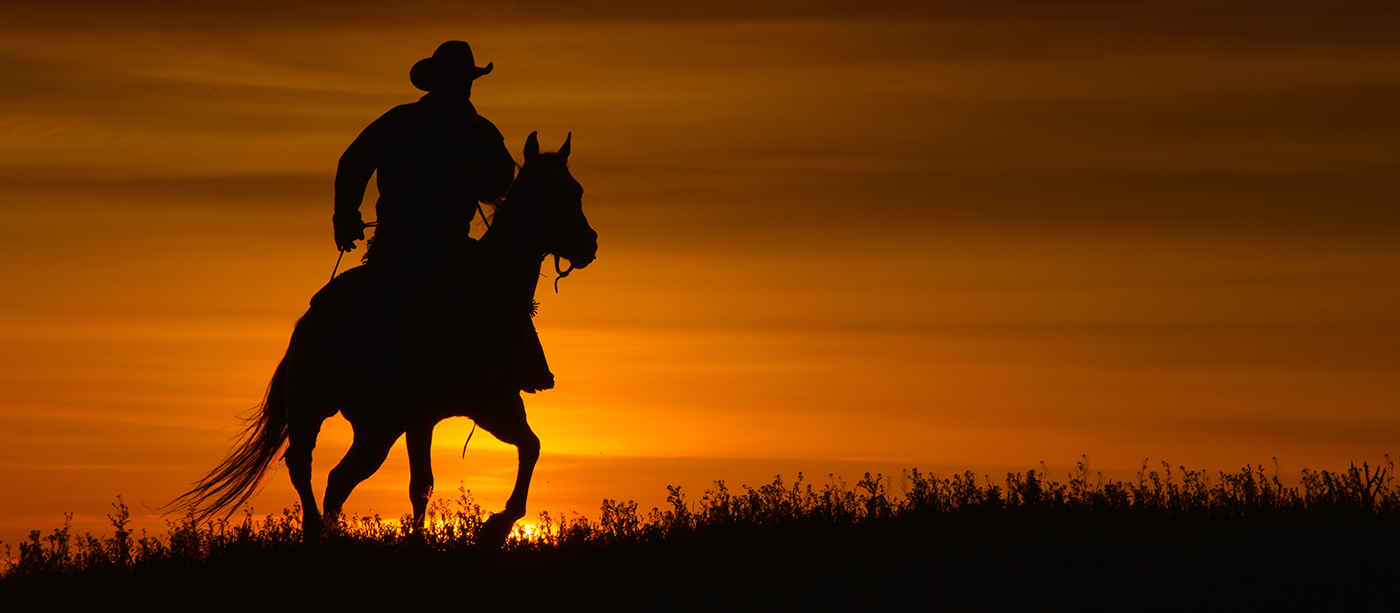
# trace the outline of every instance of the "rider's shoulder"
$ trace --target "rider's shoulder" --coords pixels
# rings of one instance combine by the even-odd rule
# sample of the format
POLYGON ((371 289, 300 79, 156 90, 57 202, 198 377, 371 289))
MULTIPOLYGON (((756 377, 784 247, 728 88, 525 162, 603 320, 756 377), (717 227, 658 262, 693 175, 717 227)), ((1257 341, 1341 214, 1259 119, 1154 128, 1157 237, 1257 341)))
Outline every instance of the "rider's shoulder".
POLYGON ((419 120, 426 117, 427 113, 426 105, 421 101, 398 105, 390 109, 373 122, 373 124, 389 124, 407 121, 412 121, 419 120))
POLYGON ((427 105, 420 101, 398 105, 392 108, 381 116, 380 121, 389 120, 415 118, 425 116, 428 112, 427 105))
POLYGON ((381 137, 392 137, 407 130, 413 130, 413 126, 424 124, 428 119, 421 103, 410 103, 396 106, 386 112, 368 126, 364 132, 381 137))
POLYGON ((477 128, 482 134, 502 140, 504 139, 503 135, 493 123, 479 114, 475 114, 475 120, 477 128))

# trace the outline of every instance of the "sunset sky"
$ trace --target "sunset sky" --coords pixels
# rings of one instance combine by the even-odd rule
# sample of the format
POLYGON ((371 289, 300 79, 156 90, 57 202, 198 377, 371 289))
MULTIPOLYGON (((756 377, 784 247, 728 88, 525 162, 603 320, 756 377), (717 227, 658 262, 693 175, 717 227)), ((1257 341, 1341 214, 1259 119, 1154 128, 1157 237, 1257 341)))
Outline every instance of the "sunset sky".
MULTIPOLYGON (((393 106, 418 100, 407 69, 445 40, 464 39, 495 71, 475 83, 473 103, 501 129, 517 159, 531 130, 552 150, 573 132, 571 165, 600 244, 597 262, 540 294, 539 330, 559 385, 525 401, 544 448, 528 513, 574 511, 594 518, 604 496, 658 506, 674 483, 696 500, 713 479, 757 486, 780 474, 823 484, 831 473, 852 483, 865 471, 1003 474, 1047 463, 1060 479, 1082 455, 1119 478, 1150 461, 1229 471, 1247 464, 1332 470, 1400 453, 1400 36, 1400 6, 1392 2, 869 2, 679 2, 248 2, 208 10, 173 1, 91 2, 0 7, 0 540, 13 546, 31 529, 54 529, 72 511, 78 530, 105 531, 109 504, 122 494, 143 528, 164 531, 159 509, 220 461, 238 430, 235 416, 259 402, 296 321, 337 260, 330 220, 335 162, 363 127, 393 106)), ((463 484, 491 511, 503 506, 515 468, 513 450, 479 433, 460 457, 471 422, 461 417, 438 426, 433 459, 440 496, 463 484)), ((396 517, 409 511, 402 440, 382 470, 352 494, 346 511, 396 517)), ((328 421, 314 460, 317 490, 351 440, 347 422, 328 421)), ((280 512, 296 499, 282 469, 252 503, 258 513, 280 512)))

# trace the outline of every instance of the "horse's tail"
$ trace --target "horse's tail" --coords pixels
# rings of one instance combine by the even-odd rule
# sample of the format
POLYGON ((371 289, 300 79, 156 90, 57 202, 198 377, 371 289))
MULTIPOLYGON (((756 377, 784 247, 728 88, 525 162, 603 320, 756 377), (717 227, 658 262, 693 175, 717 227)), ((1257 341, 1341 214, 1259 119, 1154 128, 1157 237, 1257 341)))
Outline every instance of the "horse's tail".
POLYGON ((245 418, 245 427, 235 447, 216 468, 194 485, 193 489, 171 502, 168 506, 187 509, 197 521, 202 521, 224 510, 230 515, 258 491, 263 481, 288 439, 288 416, 284 390, 286 363, 285 358, 278 367, 268 388, 264 401, 254 409, 255 414, 245 418))

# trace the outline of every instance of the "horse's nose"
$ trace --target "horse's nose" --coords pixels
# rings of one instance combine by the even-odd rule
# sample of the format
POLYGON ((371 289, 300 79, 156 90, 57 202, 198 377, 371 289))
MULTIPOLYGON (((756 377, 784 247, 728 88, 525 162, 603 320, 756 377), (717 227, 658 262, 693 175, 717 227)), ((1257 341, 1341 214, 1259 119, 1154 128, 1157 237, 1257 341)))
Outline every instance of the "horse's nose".
POLYGON ((580 258, 576 261, 571 258, 571 262, 578 268, 583 268, 596 259, 598 233, 590 227, 588 229, 588 238, 587 243, 580 258))
POLYGON ((594 250, 589 252, 588 254, 577 259, 570 259, 571 264, 580 269, 587 267, 590 263, 596 259, 596 247, 594 250))
POLYGON ((571 262, 578 268, 583 268, 596 259, 597 245, 595 240, 584 253, 580 254, 580 257, 576 260, 571 258, 571 262))

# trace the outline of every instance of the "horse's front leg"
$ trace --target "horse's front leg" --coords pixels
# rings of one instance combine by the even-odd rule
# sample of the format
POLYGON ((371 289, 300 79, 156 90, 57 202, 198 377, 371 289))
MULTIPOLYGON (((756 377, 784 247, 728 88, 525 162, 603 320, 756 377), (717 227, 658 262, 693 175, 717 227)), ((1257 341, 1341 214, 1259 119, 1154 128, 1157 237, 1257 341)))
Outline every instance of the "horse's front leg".
POLYGON ((505 514, 509 515, 514 520, 518 520, 524 517, 526 513, 526 502, 534 468, 538 460, 541 448, 539 439, 528 426, 523 424, 523 436, 516 442, 510 443, 517 446, 518 452, 518 470, 516 483, 511 496, 506 503, 505 514))
POLYGON ((411 425, 406 432, 406 441, 409 458, 411 475, 409 490, 409 494, 413 508, 413 530, 420 530, 423 525, 427 506, 433 491, 434 481, 431 464, 431 446, 434 424, 430 423, 411 425))
POLYGON ((538 460, 540 451, 540 441, 528 424, 522 400, 517 392, 502 401, 495 410, 485 412, 475 421, 484 429, 503 442, 516 446, 518 450, 519 465, 515 486, 503 512, 488 519, 482 529, 484 542, 496 544, 503 543, 515 521, 525 516, 528 492, 534 468, 538 460))

